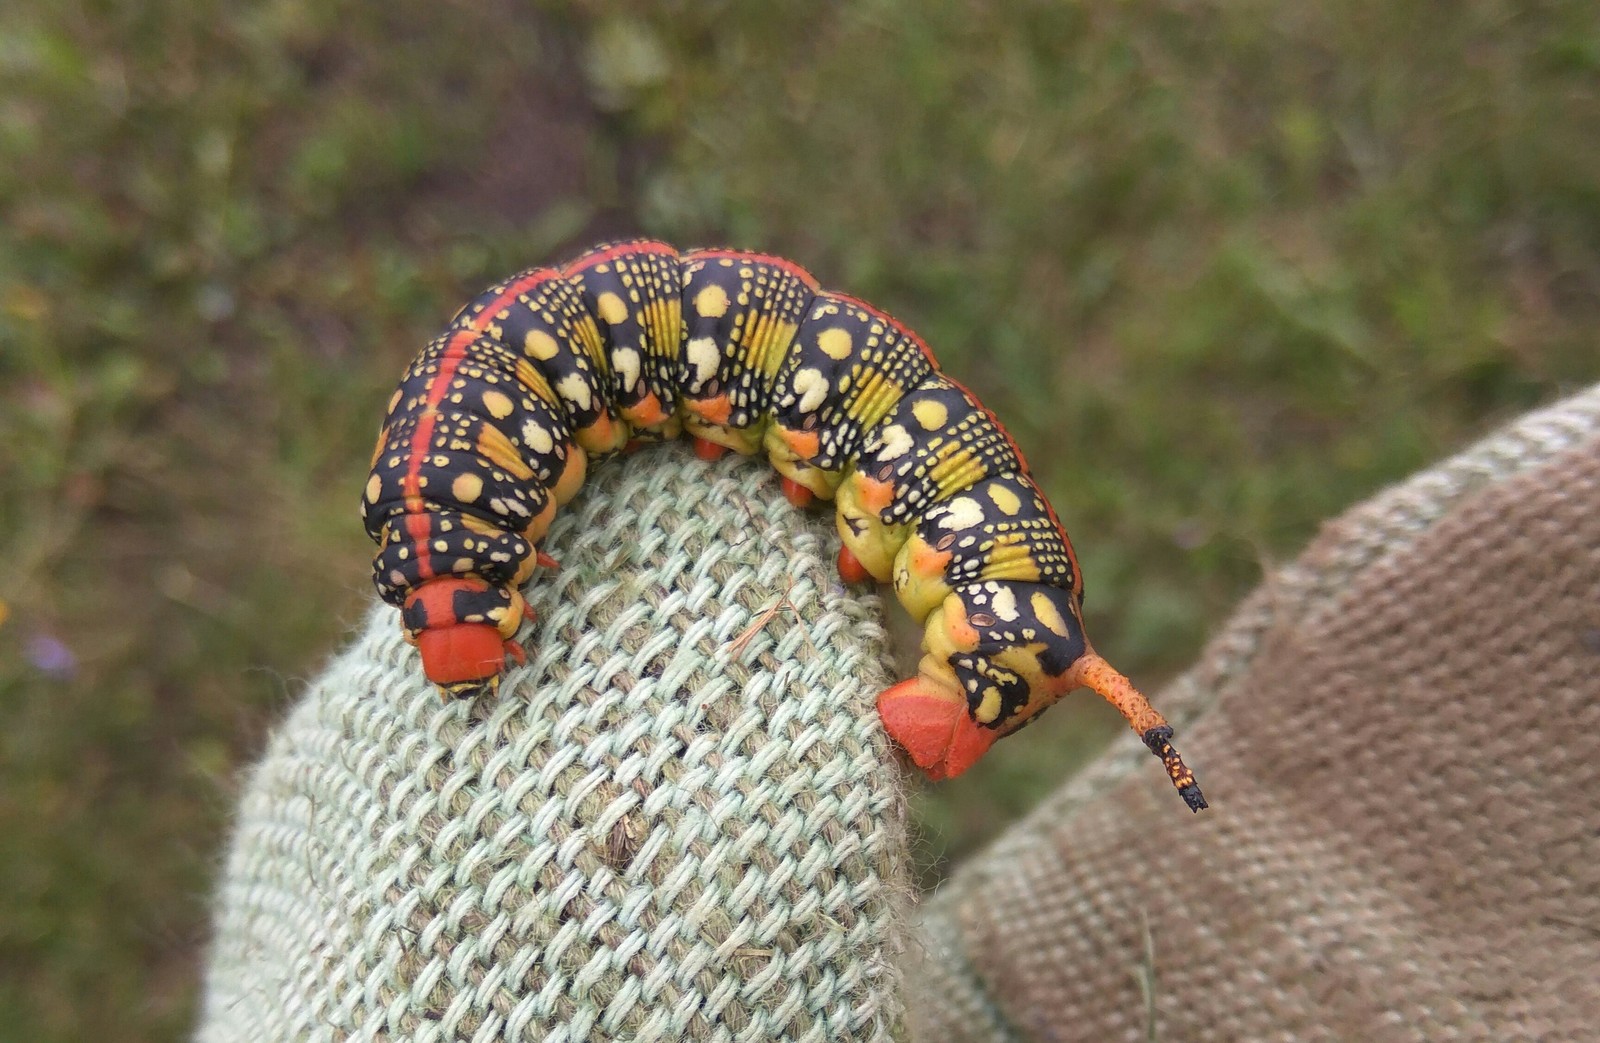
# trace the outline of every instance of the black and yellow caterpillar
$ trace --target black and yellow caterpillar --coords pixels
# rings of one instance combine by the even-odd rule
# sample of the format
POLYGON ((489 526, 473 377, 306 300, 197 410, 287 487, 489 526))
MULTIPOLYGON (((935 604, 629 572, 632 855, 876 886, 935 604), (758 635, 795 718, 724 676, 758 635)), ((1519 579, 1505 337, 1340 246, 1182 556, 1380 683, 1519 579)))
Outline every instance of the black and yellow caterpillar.
POLYGON ((548 557, 536 549, 558 507, 576 495, 591 461, 636 445, 689 433, 701 455, 765 452, 797 506, 819 496, 836 502, 841 574, 848 581, 891 581, 899 600, 926 628, 919 674, 882 692, 876 704, 886 730, 932 778, 949 778, 967 769, 993 744, 1075 688, 1087 686, 1114 704, 1155 754, 1192 810, 1207 807, 1194 777, 1171 745, 1171 728, 1125 678, 1091 650, 1082 630, 1082 580, 1069 539, 1004 427, 966 389, 942 373, 922 340, 894 319, 860 300, 821 289, 810 273, 785 259, 729 250, 678 251, 663 242, 641 240, 600 246, 563 266, 530 269, 481 293, 413 360, 389 404, 362 502, 365 526, 378 545, 374 579, 382 599, 400 608, 407 637, 419 647, 426 676, 448 697, 497 691, 506 656, 523 658, 514 637, 528 612, 518 589, 548 557))

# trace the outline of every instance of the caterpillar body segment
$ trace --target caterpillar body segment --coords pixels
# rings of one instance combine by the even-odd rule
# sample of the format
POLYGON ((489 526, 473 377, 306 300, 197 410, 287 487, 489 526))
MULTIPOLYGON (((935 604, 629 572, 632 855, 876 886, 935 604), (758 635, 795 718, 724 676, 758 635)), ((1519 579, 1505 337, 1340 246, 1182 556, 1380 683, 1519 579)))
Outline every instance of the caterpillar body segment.
POLYGON ((783 259, 724 251, 701 251, 687 257, 681 267, 683 328, 680 384, 687 431, 697 437, 748 455, 760 450, 777 375, 787 356, 818 285, 810 273, 783 259))
POLYGON ((609 399, 617 408, 618 414, 631 428, 635 439, 650 441, 676 437, 681 429, 678 405, 682 348, 682 291, 678 251, 663 242, 639 241, 598 246, 566 265, 562 273, 578 291, 587 311, 594 317, 609 358, 611 389, 609 399))
POLYGON ((820 292, 814 298, 796 336, 794 346, 778 372, 772 398, 771 427, 765 442, 770 460, 783 475, 821 497, 831 498, 867 435, 903 396, 936 372, 931 355, 921 341, 892 318, 873 307, 841 293, 820 292))
POLYGON ((1089 687, 1117 706, 1162 764, 1192 810, 1207 806, 1192 774, 1172 747, 1170 727, 1126 679, 1093 652, 1082 631, 1082 579, 1069 539, 1006 430, 969 391, 942 373, 923 341, 890 316, 855 298, 821 289, 809 272, 785 259, 727 250, 678 251, 663 242, 642 240, 598 246, 561 267, 529 269, 483 291, 412 361, 389 405, 363 498, 365 528, 379 546, 373 572, 380 597, 401 609, 405 634, 420 650, 426 675, 448 697, 496 691, 507 657, 524 657, 515 636, 528 614, 519 589, 548 558, 537 549, 557 509, 577 493, 593 460, 649 442, 690 434, 700 455, 764 453, 783 477, 784 495, 800 506, 816 497, 835 501, 843 578, 891 582, 902 605, 924 624, 924 652, 917 675, 880 693, 877 709, 888 733, 934 779, 960 775, 994 743, 1076 688, 1089 687))

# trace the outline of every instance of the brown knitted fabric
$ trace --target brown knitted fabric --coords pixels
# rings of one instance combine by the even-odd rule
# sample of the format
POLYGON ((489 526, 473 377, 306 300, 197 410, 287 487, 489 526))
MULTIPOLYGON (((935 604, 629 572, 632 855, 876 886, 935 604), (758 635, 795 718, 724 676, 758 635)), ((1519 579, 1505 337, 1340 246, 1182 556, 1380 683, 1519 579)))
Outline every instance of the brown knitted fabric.
POLYGON ((1296 563, 1273 576, 1243 606, 1192 671, 1156 702, 1177 718, 1184 752, 1202 774, 1212 811, 1187 815, 1132 740, 1064 789, 952 880, 925 910, 931 941, 910 985, 919 1040, 1597 1040, 1600 1028, 1600 388, 1539 413, 1330 523, 1296 563))

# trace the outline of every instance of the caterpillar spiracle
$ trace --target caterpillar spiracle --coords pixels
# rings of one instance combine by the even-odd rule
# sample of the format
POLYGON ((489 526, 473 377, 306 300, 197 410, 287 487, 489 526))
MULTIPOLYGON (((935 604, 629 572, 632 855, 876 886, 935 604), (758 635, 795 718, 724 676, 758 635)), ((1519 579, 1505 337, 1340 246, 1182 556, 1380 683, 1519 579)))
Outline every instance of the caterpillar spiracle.
POLYGON ((365 528, 378 545, 373 572, 380 597, 401 609, 405 636, 419 648, 425 673, 446 698, 496 693, 507 657, 524 658, 515 636, 529 612, 519 590, 539 566, 555 563, 538 548, 557 509, 577 493, 593 461, 646 442, 691 435, 701 456, 764 453, 783 478, 784 495, 800 507, 817 497, 834 500, 840 537, 839 569, 846 582, 891 581, 899 601, 925 628, 918 675, 888 688, 876 700, 883 726, 922 770, 935 779, 953 777, 1066 693, 1086 686, 1114 704, 1155 755, 1193 811, 1207 806, 1193 775, 1171 744, 1172 729, 1130 682, 1090 648, 1081 622, 1082 578, 1068 537, 1004 426, 966 389, 942 372, 924 342, 899 322, 860 299, 821 289, 809 272, 782 258, 728 250, 678 251, 661 241, 639 240, 601 245, 563 265, 527 270, 481 293, 413 360, 389 403, 362 503, 365 528))

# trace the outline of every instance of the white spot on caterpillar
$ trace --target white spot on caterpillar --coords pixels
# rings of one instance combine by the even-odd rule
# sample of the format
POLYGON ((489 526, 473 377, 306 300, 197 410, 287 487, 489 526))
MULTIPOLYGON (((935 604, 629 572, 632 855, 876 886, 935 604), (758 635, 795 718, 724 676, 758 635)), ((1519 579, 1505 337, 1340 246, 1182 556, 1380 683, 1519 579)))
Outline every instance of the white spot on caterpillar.
POLYGON ((574 373, 566 376, 556 385, 556 391, 565 399, 577 406, 579 410, 586 411, 590 409, 593 401, 591 392, 587 382, 578 374, 574 373))
POLYGON ((369 503, 377 504, 381 491, 381 480, 378 474, 374 473, 369 478, 366 488, 366 498, 369 503))
POLYGON ((968 497, 959 497, 951 501, 938 523, 940 528, 952 530, 963 530, 971 528, 983 521, 983 513, 979 503, 968 497))
POLYGON ((522 427, 523 443, 537 454, 542 455, 548 453, 554 444, 551 434, 545 427, 530 419, 522 427))
MULTIPOLYGON (((914 444, 909 432, 902 426, 895 423, 884 428, 882 435, 885 447, 880 456, 887 461, 899 458, 911 449, 914 444)), ((909 466, 903 466, 900 473, 905 474, 909 470, 909 466)))
POLYGON ((1019 619, 1019 611, 1014 591, 1009 587, 1002 587, 994 596, 992 606, 995 613, 1000 619, 1009 622, 1019 619))
POLYGON ((798 409, 803 413, 813 412, 825 401, 829 387, 828 381, 818 369, 810 367, 800 369, 795 377, 794 386, 799 395, 798 409))
POLYGON ((697 388, 710 380, 716 373, 721 357, 714 340, 708 336, 689 340, 686 346, 687 359, 695 371, 690 378, 691 388, 697 388))
POLYGON ((614 351, 611 359, 614 371, 622 378, 622 387, 626 390, 632 390, 639 381, 641 366, 641 359, 637 350, 630 348, 621 348, 614 351))

